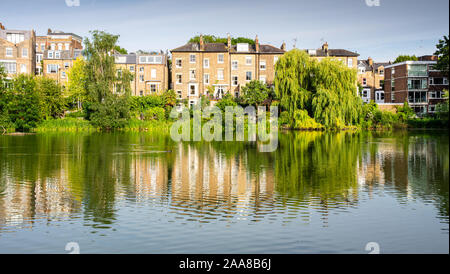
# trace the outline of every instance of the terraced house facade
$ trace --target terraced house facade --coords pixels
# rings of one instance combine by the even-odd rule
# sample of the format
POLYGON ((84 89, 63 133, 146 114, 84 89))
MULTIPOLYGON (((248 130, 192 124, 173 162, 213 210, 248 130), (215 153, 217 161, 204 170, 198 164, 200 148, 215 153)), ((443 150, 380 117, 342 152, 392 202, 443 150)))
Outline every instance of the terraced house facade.
POLYGON ((149 53, 137 52, 138 53, 124 54, 115 54, 115 65, 118 73, 125 69, 129 70, 134 76, 131 85, 131 95, 136 96, 143 96, 160 94, 169 88, 169 71, 168 58, 167 54, 160 52, 149 53))
POLYGON ((370 101, 374 101, 375 103, 380 104, 385 103, 384 90, 384 71, 385 66, 390 65, 390 63, 375 63, 372 58, 369 57, 367 60, 358 60, 358 81, 362 88, 361 93, 361 97, 364 103, 370 103, 370 101))
POLYGON ((280 56, 284 54, 285 50, 285 43, 279 48, 269 45, 261 45, 257 36, 254 45, 246 43, 231 44, 231 38, 229 35, 226 43, 204 43, 202 35, 198 43, 189 43, 175 49, 171 50, 172 56, 172 78, 171 86, 175 91, 179 99, 187 99, 190 106, 196 104, 202 95, 209 95, 212 100, 218 100, 228 93, 238 97, 243 87, 252 80, 259 80, 269 85, 273 83, 275 72, 274 66, 280 56))
POLYGON ((335 60, 337 60, 343 62, 347 67, 355 69, 357 68, 357 59, 359 55, 360 54, 344 49, 329 49, 329 46, 327 42, 325 42, 320 49, 308 49, 304 50, 309 54, 310 57, 319 61, 320 61, 325 58, 329 57, 335 60))
POLYGON ((35 46, 36 36, 34 30, 19 30, 7 29, 0 22, 0 65, 5 68, 8 78, 11 78, 19 74, 34 74, 35 68, 35 46))

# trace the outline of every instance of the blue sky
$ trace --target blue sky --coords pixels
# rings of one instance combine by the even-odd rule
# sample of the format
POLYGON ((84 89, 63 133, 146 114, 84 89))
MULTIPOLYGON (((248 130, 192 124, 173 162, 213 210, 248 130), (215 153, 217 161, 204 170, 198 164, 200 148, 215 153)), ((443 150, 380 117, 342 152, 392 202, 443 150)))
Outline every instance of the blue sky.
POLYGON ((296 48, 318 48, 326 40, 331 48, 343 48, 358 52, 361 58, 373 57, 375 61, 387 61, 395 59, 399 54, 411 54, 422 55, 434 53, 436 44, 441 36, 449 34, 449 0, 379 0, 380 5, 371 7, 366 4, 375 0, 181 0, 79 0, 80 6, 69 7, 65 2, 74 0, 0 0, 0 21, 9 29, 35 29, 38 35, 46 34, 48 28, 76 33, 84 37, 89 35, 89 30, 98 29, 120 35, 119 44, 130 51, 141 50, 169 50, 185 44, 189 38, 200 33, 224 36, 228 33, 235 37, 242 36, 254 38, 257 33, 261 43, 267 43, 278 47, 285 41, 289 50, 293 47, 296 38, 296 48))

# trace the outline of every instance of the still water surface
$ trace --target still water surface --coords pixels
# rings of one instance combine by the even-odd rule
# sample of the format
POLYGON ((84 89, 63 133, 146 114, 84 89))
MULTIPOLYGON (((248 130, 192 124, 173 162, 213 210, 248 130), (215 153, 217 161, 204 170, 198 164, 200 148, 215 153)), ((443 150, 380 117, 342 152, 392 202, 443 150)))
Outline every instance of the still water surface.
POLYGON ((280 134, 278 150, 272 153, 259 153, 256 143, 232 142, 208 143, 175 143, 167 136, 142 133, 130 134, 51 134, 27 136, 0 136, 0 253, 69 253, 65 249, 67 242, 78 242, 81 253, 367 253, 365 247, 368 242, 378 242, 381 253, 449 253, 449 148, 448 131, 427 131, 422 132, 368 133, 348 133, 293 132, 280 134))

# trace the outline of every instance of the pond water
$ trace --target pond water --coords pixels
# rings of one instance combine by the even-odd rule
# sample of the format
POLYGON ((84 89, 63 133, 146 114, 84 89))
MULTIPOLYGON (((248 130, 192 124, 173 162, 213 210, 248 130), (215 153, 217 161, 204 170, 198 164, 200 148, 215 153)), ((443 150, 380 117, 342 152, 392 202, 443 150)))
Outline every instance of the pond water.
POLYGON ((168 136, 145 133, 113 133, 44 134, 21 136, 0 136, 0 253, 69 253, 65 249, 67 243, 76 241, 82 253, 366 253, 366 243, 377 242, 381 253, 449 253, 449 131, 402 131, 389 133, 352 133, 292 132, 280 133, 278 150, 271 153, 258 153, 258 144, 250 142, 175 143, 168 136))

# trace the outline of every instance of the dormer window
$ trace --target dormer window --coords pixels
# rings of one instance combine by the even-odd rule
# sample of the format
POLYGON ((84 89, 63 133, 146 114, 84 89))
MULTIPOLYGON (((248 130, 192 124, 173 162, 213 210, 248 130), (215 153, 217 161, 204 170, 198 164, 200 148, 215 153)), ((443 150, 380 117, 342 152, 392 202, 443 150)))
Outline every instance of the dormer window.
POLYGON ((248 52, 249 50, 249 44, 247 43, 238 43, 237 46, 237 52, 248 52))
POLYGON ((18 33, 7 33, 7 41, 11 42, 15 44, 19 43, 24 41, 24 34, 18 33))

